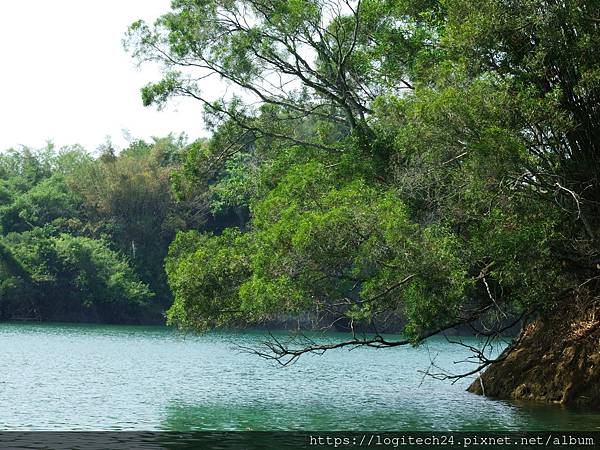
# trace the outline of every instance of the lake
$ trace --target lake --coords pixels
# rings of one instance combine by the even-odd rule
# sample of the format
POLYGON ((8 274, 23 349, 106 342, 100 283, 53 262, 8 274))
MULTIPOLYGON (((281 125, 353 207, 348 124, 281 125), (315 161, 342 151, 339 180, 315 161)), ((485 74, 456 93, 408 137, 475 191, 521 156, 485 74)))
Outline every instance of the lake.
POLYGON ((547 430, 600 430, 600 414, 540 404, 492 400, 465 392, 470 380, 461 380, 454 384, 422 376, 432 359, 441 366, 458 372, 453 363, 469 356, 465 350, 440 337, 419 348, 365 349, 330 351, 323 356, 305 355, 293 366, 283 367, 240 350, 239 346, 258 348, 266 338, 264 332, 216 333, 202 335, 184 334, 162 327, 44 324, 0 324, 0 426, 2 430, 283 430, 547 430))

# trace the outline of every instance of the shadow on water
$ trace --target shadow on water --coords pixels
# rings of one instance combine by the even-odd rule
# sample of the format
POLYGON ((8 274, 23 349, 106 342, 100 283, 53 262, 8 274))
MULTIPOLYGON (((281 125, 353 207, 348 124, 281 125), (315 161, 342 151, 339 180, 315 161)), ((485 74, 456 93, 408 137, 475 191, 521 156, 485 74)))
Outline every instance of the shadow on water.
POLYGON ((457 420, 449 420, 447 411, 439 411, 439 421, 430 417, 435 414, 430 410, 403 405, 403 409, 396 409, 394 404, 377 410, 349 409, 325 404, 288 405, 284 404, 258 405, 236 405, 215 403, 202 405, 174 404, 166 408, 160 429, 167 431, 282 431, 286 430, 303 431, 323 430, 332 431, 354 430, 403 431, 546 431, 561 430, 584 431, 600 430, 600 415, 592 411, 576 411, 552 405, 522 402, 510 402, 477 398, 475 402, 483 400, 486 404, 485 408, 477 408, 477 403, 472 404, 471 414, 466 414, 463 408, 457 407, 457 420))
POLYGON ((356 411, 353 417, 349 418, 347 409, 336 410, 329 408, 325 405, 318 407, 311 405, 304 405, 301 409, 279 405, 251 405, 239 406, 212 404, 203 406, 179 405, 174 405, 168 408, 161 426, 163 430, 176 431, 205 431, 214 430, 237 431, 310 430, 342 430, 353 428, 357 425, 368 428, 386 421, 385 412, 366 412, 356 411))

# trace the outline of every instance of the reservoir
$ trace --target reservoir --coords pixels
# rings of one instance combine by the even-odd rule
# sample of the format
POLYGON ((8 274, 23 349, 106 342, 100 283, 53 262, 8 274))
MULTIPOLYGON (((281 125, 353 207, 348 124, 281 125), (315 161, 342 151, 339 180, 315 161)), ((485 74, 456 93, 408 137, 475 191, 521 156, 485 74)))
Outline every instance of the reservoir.
MULTIPOLYGON (((45 324, 12 324, 0 324, 0 429, 5 430, 147 430, 185 431, 200 430, 406 430, 419 431, 547 430, 600 431, 600 414, 535 403, 520 403, 490 399, 464 392, 472 379, 460 379, 454 384, 424 376, 431 363, 454 372, 465 371, 473 365, 455 364, 469 356, 468 350, 438 337, 417 348, 405 347, 377 350, 365 348, 331 351, 323 355, 304 355, 293 365, 285 367, 243 351, 239 347, 258 348, 268 338, 264 332, 224 332, 201 335, 185 334, 163 327, 45 324)), ((320 340, 348 339, 347 335, 330 334, 320 340)), ((473 344, 474 338, 462 338, 473 344)))

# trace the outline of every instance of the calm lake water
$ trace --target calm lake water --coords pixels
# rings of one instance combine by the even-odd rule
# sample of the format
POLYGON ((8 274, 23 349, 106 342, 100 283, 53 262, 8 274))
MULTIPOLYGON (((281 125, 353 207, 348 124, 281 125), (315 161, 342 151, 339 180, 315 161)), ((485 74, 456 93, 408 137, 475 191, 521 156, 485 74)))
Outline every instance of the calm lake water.
POLYGON ((465 392, 469 379, 454 383, 426 378, 419 372, 428 368, 432 358, 438 365, 457 371, 453 363, 468 356, 465 350, 440 338, 420 348, 364 349, 331 351, 324 356, 306 356, 290 367, 283 368, 250 354, 240 352, 238 346, 258 347, 265 337, 262 333, 222 333, 199 336, 182 334, 160 327, 16 324, 0 324, 0 430, 398 430, 600 430, 600 414, 544 405, 491 400, 465 392))

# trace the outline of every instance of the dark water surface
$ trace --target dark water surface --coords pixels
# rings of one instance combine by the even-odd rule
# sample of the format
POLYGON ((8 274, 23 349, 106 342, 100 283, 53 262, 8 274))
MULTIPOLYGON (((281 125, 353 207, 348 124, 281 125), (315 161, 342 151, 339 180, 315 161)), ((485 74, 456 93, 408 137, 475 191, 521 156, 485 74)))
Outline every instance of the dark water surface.
POLYGON ((600 414, 545 405, 492 400, 464 392, 470 380, 461 380, 455 384, 423 377, 422 371, 428 368, 432 359, 440 366, 456 371, 460 370, 453 363, 469 356, 465 349, 438 338, 419 348, 365 349, 331 351, 324 356, 305 356, 292 366, 283 368, 250 354, 241 352, 237 346, 258 347, 265 338, 264 333, 218 333, 200 336, 180 334, 168 328, 81 325, 0 324, 0 430, 407 430, 480 430, 600 430, 600 414))

